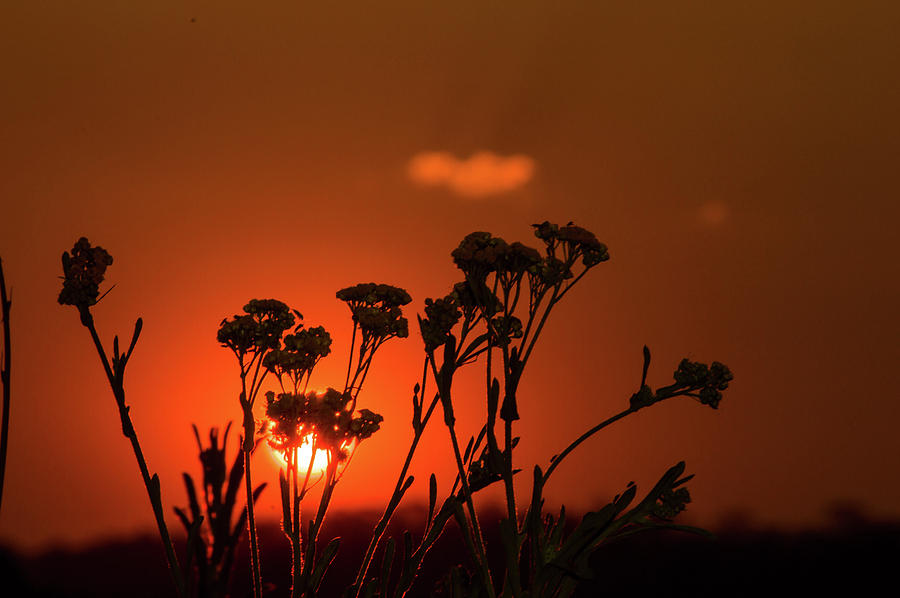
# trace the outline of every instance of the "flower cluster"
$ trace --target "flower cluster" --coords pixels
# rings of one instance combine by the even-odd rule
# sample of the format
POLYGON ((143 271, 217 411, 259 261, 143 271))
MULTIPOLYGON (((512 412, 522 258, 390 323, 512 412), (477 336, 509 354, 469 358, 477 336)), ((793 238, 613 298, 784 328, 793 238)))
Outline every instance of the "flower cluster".
POLYGON ((490 341, 493 346, 505 346, 509 344, 512 339, 523 337, 523 328, 521 320, 514 316, 505 316, 501 315, 492 319, 488 330, 490 337, 490 341))
POLYGON ((567 263, 553 256, 547 256, 538 264, 529 271, 529 281, 533 290, 538 294, 540 294, 547 289, 560 286, 566 280, 573 278, 574 274, 572 273, 571 268, 567 263))
POLYGON ((502 310, 503 306, 501 301, 487 286, 483 281, 467 280, 455 284, 451 294, 460 308, 466 320, 473 320, 480 314, 490 317, 502 310))
POLYGON ((457 248, 452 251, 451 255, 456 266, 465 272, 467 276, 476 281, 482 281, 488 274, 497 270, 498 266, 509 249, 508 244, 501 238, 495 237, 487 232, 476 231, 469 234, 462 240, 457 248))
POLYGON ((321 358, 330 354, 332 341, 330 334, 322 326, 299 330, 294 334, 284 336, 283 348, 273 350, 267 353, 263 361, 263 366, 280 378, 285 375, 289 376, 297 383, 306 374, 310 373, 321 358))
POLYGON ((486 280, 491 273, 496 273, 496 284, 503 292, 504 298, 515 294, 523 277, 527 276, 533 304, 551 288, 560 288, 565 281, 574 278, 573 267, 578 261, 587 269, 609 259, 608 248, 589 231, 570 223, 564 226, 544 222, 534 225, 536 237, 544 242, 546 255, 542 256, 540 252, 519 242, 509 243, 486 232, 473 232, 466 236, 452 253, 453 261, 466 275, 475 304, 482 308, 489 319, 500 309, 493 309, 493 303, 500 303, 489 289, 486 280))
POLYGON ((402 315, 401 307, 411 302, 411 298, 407 291, 401 288, 384 284, 364 283, 342 289, 335 294, 337 298, 347 303, 350 308, 354 323, 359 325, 365 343, 374 340, 384 340, 391 337, 404 338, 408 336, 408 322, 402 315))
POLYGON ((457 305, 456 297, 452 293, 446 297, 435 300, 429 298, 425 299, 425 318, 420 319, 420 326, 426 352, 431 352, 449 340, 451 330, 462 317, 462 313, 457 305))
POLYGON ((514 242, 508 245, 506 250, 499 256, 498 263, 498 270, 516 275, 531 271, 542 263, 542 255, 535 249, 518 242, 514 242))
POLYGON ((77 306, 81 311, 97 303, 99 292, 99 285, 103 282, 106 269, 113 263, 113 259, 107 251, 99 246, 93 247, 85 237, 81 237, 74 245, 71 254, 64 252, 62 256, 62 262, 64 278, 63 287, 58 297, 59 304, 77 306))
POLYGON ((535 229, 535 236, 543 241, 547 247, 547 254, 554 257, 558 248, 562 251, 564 261, 571 267, 580 257, 585 267, 591 267, 609 259, 609 254, 606 245, 600 242, 592 232, 571 223, 561 226, 547 222, 533 225, 535 229))
POLYGON ((696 393, 702 404, 708 405, 714 409, 718 407, 722 397, 722 391, 728 388, 729 382, 733 380, 733 375, 727 366, 718 362, 714 362, 709 366, 703 363, 683 359, 674 373, 674 378, 677 385, 685 390, 696 393))
POLYGON ((329 387, 324 393, 282 393, 266 392, 269 442, 274 449, 285 453, 300 446, 312 435, 313 442, 317 450, 328 450, 333 460, 342 461, 348 456, 348 448, 354 443, 368 438, 380 428, 383 417, 367 409, 361 409, 354 414, 352 410, 353 398, 350 393, 342 393, 329 387))
POLYGON ((680 488, 665 488, 658 497, 657 502, 651 507, 651 513, 654 517, 667 521, 673 520, 677 515, 685 510, 687 504, 691 502, 690 494, 687 488, 682 487, 680 488))
POLYGON ((275 299, 253 299, 243 307, 244 315, 237 314, 231 319, 223 320, 217 333, 217 340, 222 346, 230 348, 240 358, 251 352, 259 353, 279 348, 283 332, 294 325, 295 317, 287 305, 275 299))

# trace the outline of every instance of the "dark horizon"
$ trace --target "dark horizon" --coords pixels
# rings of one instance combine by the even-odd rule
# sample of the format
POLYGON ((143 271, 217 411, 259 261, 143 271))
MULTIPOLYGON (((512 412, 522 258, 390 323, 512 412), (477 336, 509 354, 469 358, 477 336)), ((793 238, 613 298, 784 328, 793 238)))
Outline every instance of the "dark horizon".
MULTIPOLYGON (((596 552, 591 567, 606 593, 626 592, 638 596, 688 592, 696 596, 749 595, 758 591, 781 596, 796 592, 876 590, 891 582, 891 560, 900 548, 900 522, 873 521, 853 506, 845 505, 832 514, 832 523, 819 529, 793 532, 759 528, 738 516, 724 523, 714 540, 676 531, 653 531, 616 542, 596 552)), ((9 590, 18 586, 32 596, 65 598, 119 596, 127 583, 130 596, 165 596, 173 593, 165 569, 165 559, 157 537, 149 534, 94 543, 76 550, 59 547, 31 555, 18 554, 0 545, 0 570, 9 590)), ((338 596, 346 576, 353 574, 378 514, 334 512, 326 522, 325 536, 342 536, 342 547, 321 591, 322 596, 338 596)), ((468 565, 458 528, 452 525, 423 566, 423 570, 410 596, 434 596, 435 585, 456 564, 468 565)), ((284 595, 289 587, 289 546, 278 524, 265 524, 260 528, 261 550, 265 561, 264 580, 271 595, 284 595)), ((422 533, 417 527, 426 510, 408 506, 400 511, 388 531, 397 541, 403 528, 422 533)), ((230 586, 235 596, 249 593, 247 562, 239 558, 230 586)), ((500 542, 495 525, 487 525, 488 548, 495 551, 500 542)), ((595 596, 595 580, 584 580, 576 596, 595 596)), ((503 513, 488 510, 488 521, 494 521, 503 513)), ((183 555, 183 533, 175 541, 183 555)), ((240 555, 246 557, 246 537, 240 555)))

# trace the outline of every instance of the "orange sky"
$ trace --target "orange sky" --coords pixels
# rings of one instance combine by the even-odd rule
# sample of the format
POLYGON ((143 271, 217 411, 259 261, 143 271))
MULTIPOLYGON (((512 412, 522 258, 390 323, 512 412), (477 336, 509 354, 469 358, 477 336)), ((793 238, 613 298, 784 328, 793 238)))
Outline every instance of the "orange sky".
MULTIPOLYGON (((695 475, 689 517, 708 526, 730 511, 745 510, 763 524, 813 525, 834 500, 858 501, 875 516, 900 517, 898 397, 891 375, 898 356, 897 164, 900 157, 900 54, 896 42, 900 13, 892 2, 804 2, 724 8, 702 2, 635 8, 590 7, 595 3, 376 3, 338 8, 292 2, 94 3, 21 3, 5 7, 0 27, 0 254, 13 293, 14 381, 9 462, 0 527, 0 541, 33 548, 56 542, 78 542, 152 528, 150 508, 98 360, 74 310, 57 306, 59 255, 84 234, 116 258, 107 279, 117 286, 95 311, 103 339, 128 334, 138 314, 146 324, 125 385, 149 467, 160 473, 166 506, 185 503, 180 471, 199 473, 190 423, 205 427, 239 419, 234 358, 214 342, 217 324, 253 297, 281 298, 333 333, 334 353, 318 368, 313 385, 341 384, 351 323, 336 289, 369 280, 405 286, 420 310, 425 297, 442 295, 459 276, 448 255, 465 233, 480 229, 532 244, 531 222, 575 220, 609 245, 612 259, 592 273, 553 318, 520 390, 520 466, 544 463, 581 431, 624 406, 639 380, 641 345, 653 349, 652 383, 665 384, 680 357, 727 362, 737 377, 718 412, 677 400, 642 412, 593 440, 557 472, 549 500, 588 509, 634 480, 644 487, 680 458, 695 475)), ((360 403, 385 414, 383 430, 365 443, 338 488, 335 507, 383 508, 410 433, 410 390, 420 363, 421 341, 415 336, 379 353, 360 403)), ((424 500, 430 470, 448 484, 453 470, 445 428, 433 426, 414 469, 420 479, 411 496, 424 500)), ((483 406, 473 384, 471 402, 458 405, 463 436, 472 433, 483 406)), ((261 455, 254 477, 274 481, 274 464, 261 455)), ((278 518, 275 492, 266 492, 259 512, 278 518)))

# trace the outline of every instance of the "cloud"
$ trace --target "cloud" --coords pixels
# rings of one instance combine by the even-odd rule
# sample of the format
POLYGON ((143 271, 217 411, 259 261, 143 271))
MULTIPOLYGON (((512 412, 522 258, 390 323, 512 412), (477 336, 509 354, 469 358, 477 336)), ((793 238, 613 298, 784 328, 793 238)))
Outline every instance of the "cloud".
POLYGON ((460 196, 472 198, 481 198, 511 191, 526 185, 531 179, 535 169, 534 159, 524 155, 500 156, 488 151, 479 151, 467 159, 461 160, 446 152, 423 152, 413 156, 408 165, 408 174, 411 180, 423 186, 445 186, 460 196))
POLYGON ((717 200, 713 200, 706 203, 701 206, 697 214, 700 223, 706 226, 715 228, 724 224, 729 217, 729 208, 724 202, 717 200))

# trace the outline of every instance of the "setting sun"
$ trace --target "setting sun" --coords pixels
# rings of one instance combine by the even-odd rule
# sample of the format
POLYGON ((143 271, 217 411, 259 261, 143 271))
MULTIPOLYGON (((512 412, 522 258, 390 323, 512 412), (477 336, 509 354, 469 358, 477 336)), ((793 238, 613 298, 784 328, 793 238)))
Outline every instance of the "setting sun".
MULTIPOLYGON (((305 474, 311 460, 312 448, 312 433, 305 438, 303 443, 296 451, 296 460, 299 473, 305 474)), ((315 457, 312 464, 311 473, 317 475, 322 473, 326 470, 328 463, 328 451, 317 448, 315 457)), ((282 467, 287 467, 287 461, 283 452, 270 447, 270 451, 277 463, 282 467)))

